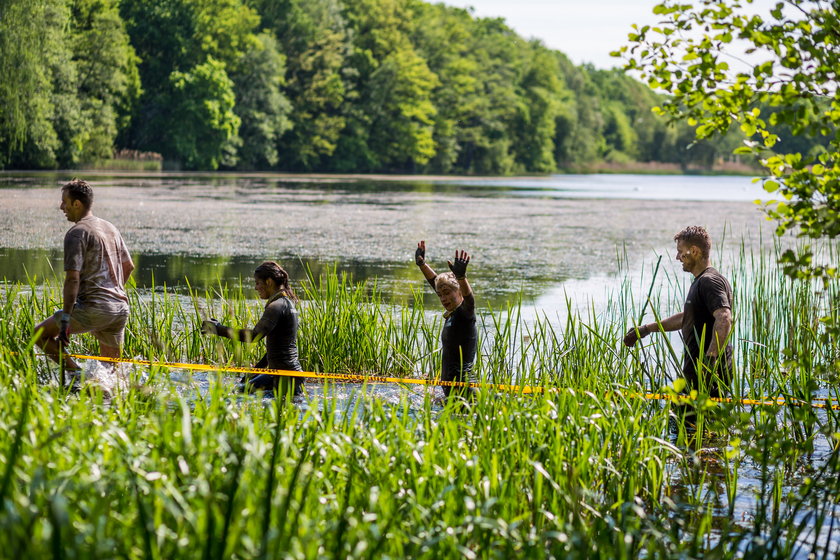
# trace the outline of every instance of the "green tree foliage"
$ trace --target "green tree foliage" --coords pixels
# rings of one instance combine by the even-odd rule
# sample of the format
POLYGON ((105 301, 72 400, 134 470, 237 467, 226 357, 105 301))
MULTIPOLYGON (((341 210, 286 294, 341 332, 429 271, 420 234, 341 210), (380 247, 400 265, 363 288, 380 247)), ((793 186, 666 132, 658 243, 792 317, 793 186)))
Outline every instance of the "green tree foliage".
MULTIPOLYGON (((840 99, 837 88, 840 63, 840 17, 836 2, 817 0, 786 0, 777 2, 768 13, 744 9, 749 3, 738 0, 705 0, 693 5, 667 0, 653 10, 664 20, 656 27, 636 28, 630 36, 630 44, 619 51, 627 58, 626 69, 640 71, 650 86, 672 95, 661 105, 664 114, 695 126, 698 139, 726 133, 736 125, 749 140, 737 152, 756 156, 766 171, 765 189, 780 199, 768 207, 769 217, 778 220, 777 233, 782 234, 792 228, 805 238, 837 237, 840 233, 840 99), (737 39, 747 45, 750 65, 741 70, 731 67, 732 60, 726 53, 737 39), (780 142, 778 132, 786 130, 794 137, 813 139, 806 145, 801 142, 780 142)), ((787 251, 783 258, 787 272, 797 276, 834 276, 838 272, 832 263, 815 263, 809 248, 801 252, 787 251)))
POLYGON ((0 166, 39 167, 68 167, 95 159, 110 156, 119 127, 124 126, 132 103, 140 89, 136 66, 137 60, 113 0, 38 0, 28 1, 8 0, 0 4, 0 138, 0 166))
POLYGON ((235 112, 242 122, 238 132, 240 141, 237 156, 237 167, 241 169, 265 169, 276 165, 279 161, 278 144, 281 137, 292 125, 289 116, 291 104, 281 90, 283 81, 284 65, 283 56, 279 53, 276 42, 272 35, 263 33, 257 37, 259 42, 239 58, 231 77, 235 85, 235 112))
POLYGON ((525 170, 546 173, 556 170, 554 137, 556 132, 556 121, 565 93, 556 58, 539 43, 535 42, 528 51, 527 64, 519 84, 522 100, 518 105, 518 110, 514 151, 516 159, 525 170))
POLYGON ((273 39, 258 34, 260 19, 256 11, 237 0, 133 0, 122 4, 123 13, 134 45, 143 61, 140 67, 144 93, 138 104, 138 113, 144 117, 136 120, 122 141, 130 147, 161 152, 167 159, 190 168, 216 169, 220 165, 235 166, 240 159, 247 168, 270 165, 277 161, 276 140, 288 128, 287 113, 291 109, 280 90, 283 72, 283 60, 273 39), (245 138, 240 137, 240 124, 244 124, 245 138))
POLYGON ((353 73, 347 61, 352 48, 349 31, 340 0, 253 0, 249 3, 262 15, 263 26, 275 35, 286 58, 286 69, 284 91, 294 109, 289 115, 291 126, 279 140, 280 164, 283 168, 297 170, 319 170, 334 152, 340 135, 345 126, 344 101, 353 97, 346 74, 353 73))
POLYGON ((139 74, 137 67, 138 60, 119 14, 117 0, 75 0, 70 4, 72 12, 71 27, 68 39, 73 51, 73 58, 76 74, 75 90, 78 94, 84 127, 82 133, 81 152, 77 160, 84 161, 110 157, 119 128, 127 125, 133 105, 141 92, 139 74))
POLYGON ((170 74, 171 90, 166 102, 171 114, 178 115, 177 130, 163 137, 161 145, 166 153, 177 154, 188 169, 217 169, 221 164, 234 164, 240 119, 234 112, 235 99, 233 82, 226 73, 224 64, 209 56, 207 61, 186 72, 175 71, 170 74))
POLYGON ((375 170, 386 168, 397 170, 410 170, 429 161, 434 155, 433 126, 436 109, 431 99, 432 89, 438 85, 438 79, 415 49, 410 40, 410 34, 415 23, 413 2, 409 0, 344 0, 344 13, 353 32, 353 50, 349 61, 354 71, 351 82, 358 95, 351 106, 346 105, 347 124, 338 141, 334 164, 338 170, 375 170))
POLYGON ((60 38, 61 22, 65 19, 62 2, 58 0, 33 2, 28 0, 8 0, 0 3, 0 168, 23 160, 24 165, 39 167, 52 165, 59 142, 56 133, 49 121, 52 114, 52 106, 49 93, 51 80, 49 69, 45 62, 56 48, 60 38), (24 159, 20 153, 24 148, 44 156, 24 159))
MULTIPOLYGON (((816 58, 807 45, 832 44, 830 16, 790 17, 785 10, 820 5, 816 0, 788 0, 773 26, 751 18, 738 19, 723 1, 702 0, 703 11, 677 10, 670 0, 658 9, 677 31, 663 30, 659 46, 640 46, 653 41, 653 29, 638 30, 635 69, 647 65, 649 83, 674 95, 670 101, 624 72, 574 65, 562 54, 520 37, 500 19, 475 18, 471 11, 418 0, 0 0, 0 167, 70 167, 111 155, 114 147, 160 152, 169 167, 364 172, 411 172, 481 174, 548 173, 560 169, 584 169, 602 162, 671 161, 687 168, 712 167, 747 135, 758 141, 753 150, 775 149, 780 155, 802 153, 802 159, 766 159, 784 178, 806 169, 832 169, 832 133, 811 124, 836 111, 820 83, 803 81, 802 74, 830 77, 831 58, 816 58), (779 60, 758 66, 734 88, 720 77, 727 70, 710 56, 740 34, 779 60), (677 37, 704 18, 721 29, 709 31, 708 44, 677 37), (686 120, 671 122, 650 110, 661 104, 701 123, 699 141, 686 120), (775 41, 783 33, 808 35, 802 55, 790 52, 798 44, 775 41), (666 54, 687 44, 686 59, 674 66, 666 54), (782 79, 772 78, 773 70, 801 63, 796 72, 782 79), (726 132, 725 139, 705 140, 713 131, 726 132), (706 85, 717 93, 705 104, 706 85), (796 109, 777 111, 788 100, 796 109)), ((775 208, 785 227, 799 224, 785 216, 803 212, 786 179, 779 192, 793 200, 775 208)), ((805 221, 828 223, 815 214, 805 221)))

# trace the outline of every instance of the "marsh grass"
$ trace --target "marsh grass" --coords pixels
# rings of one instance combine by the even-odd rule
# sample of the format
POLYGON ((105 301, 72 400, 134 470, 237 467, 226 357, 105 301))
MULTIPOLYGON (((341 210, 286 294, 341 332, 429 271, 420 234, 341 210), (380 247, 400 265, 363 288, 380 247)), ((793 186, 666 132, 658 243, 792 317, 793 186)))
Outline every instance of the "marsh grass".
MULTIPOLYGON (((56 284, 4 285, 0 304, 0 466, 0 549, 18 557, 151 558, 732 558, 832 558, 838 550, 838 413, 799 407, 750 407, 739 404, 714 405, 698 394, 688 397, 698 411, 699 431, 669 429, 670 402, 632 398, 631 392, 666 389, 677 372, 680 349, 666 336, 630 352, 618 343, 632 320, 680 306, 685 279, 662 269, 654 283, 652 269, 639 284, 624 281, 604 309, 573 307, 570 296, 562 323, 545 315, 524 321, 521 302, 480 316, 481 349, 474 372, 477 381, 529 384, 556 391, 530 395, 482 390, 470 405, 437 407, 431 398, 386 400, 359 389, 361 406, 340 409, 324 386, 323 405, 300 408, 281 401, 232 396, 221 372, 203 391, 179 388, 164 369, 152 368, 146 384, 104 399, 95 390, 73 395, 39 382, 39 372, 49 368, 31 350, 31 327, 55 309, 61 292, 56 284)), ((389 303, 374 285, 360 285, 334 273, 301 282, 300 358, 306 370, 433 377, 438 363, 439 312, 425 309, 418 293, 409 307, 389 303)), ((817 319, 837 296, 836 285, 821 293, 788 282, 766 257, 744 254, 731 275, 738 303, 737 329, 733 336, 739 367, 735 387, 743 395, 837 396, 824 375, 837 348, 823 348, 817 319)), ((197 324, 209 315, 234 326, 253 326, 263 306, 240 285, 177 296, 162 288, 130 293, 133 312, 126 339, 125 356, 246 366, 256 360, 260 349, 198 334, 197 324)), ((74 351, 95 352, 93 340, 78 336, 74 351)))

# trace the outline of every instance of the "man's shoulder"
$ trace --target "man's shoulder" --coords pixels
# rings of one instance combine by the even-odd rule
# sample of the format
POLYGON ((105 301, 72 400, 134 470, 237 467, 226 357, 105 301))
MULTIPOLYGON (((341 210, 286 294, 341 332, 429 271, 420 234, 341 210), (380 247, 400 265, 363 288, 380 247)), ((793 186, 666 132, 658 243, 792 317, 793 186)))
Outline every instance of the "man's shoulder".
POLYGON ((81 222, 77 222, 70 227, 65 234, 65 240, 70 239, 82 237, 89 233, 90 229, 88 225, 84 224, 80 221, 81 222))
POLYGON ((716 269, 712 267, 705 270, 698 279, 698 284, 714 286, 721 286, 719 285, 729 286, 729 282, 727 278, 716 269))

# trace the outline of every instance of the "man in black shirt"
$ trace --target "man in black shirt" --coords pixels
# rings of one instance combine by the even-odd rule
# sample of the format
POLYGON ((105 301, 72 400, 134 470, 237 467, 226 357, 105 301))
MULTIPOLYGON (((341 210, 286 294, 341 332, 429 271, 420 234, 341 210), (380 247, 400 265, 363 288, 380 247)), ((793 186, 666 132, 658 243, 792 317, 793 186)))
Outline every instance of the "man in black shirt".
MULTIPOLYGON (((456 251, 454 262, 447 262, 451 271, 437 275, 425 261, 425 241, 419 241, 415 255, 415 261, 426 279, 435 290, 444 308, 444 324, 441 336, 442 350, 441 381, 469 382, 469 374, 473 366, 476 354, 477 334, 474 296, 466 276, 466 271, 470 258, 466 251, 456 251)), ((447 399, 454 397, 474 397, 473 388, 443 386, 443 391, 447 399)))
POLYGON ((677 246, 676 259, 682 262, 683 270, 692 273, 695 278, 687 295, 683 311, 656 323, 644 324, 629 330, 624 338, 625 346, 634 346, 638 339, 656 331, 666 332, 680 330, 684 345, 683 375, 690 390, 704 390, 712 397, 721 397, 727 394, 732 372, 732 348, 729 342, 732 325, 732 289, 727 279, 710 265, 711 239, 702 226, 689 226, 674 236, 677 246))

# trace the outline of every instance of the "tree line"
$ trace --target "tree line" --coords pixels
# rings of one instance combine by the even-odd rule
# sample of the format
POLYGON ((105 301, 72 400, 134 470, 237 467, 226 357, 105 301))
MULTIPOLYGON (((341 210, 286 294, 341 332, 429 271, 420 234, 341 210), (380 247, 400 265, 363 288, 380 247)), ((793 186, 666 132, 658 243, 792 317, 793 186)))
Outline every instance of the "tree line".
POLYGON ((739 133, 714 143, 696 142, 693 129, 684 123, 671 124, 651 111, 662 99, 647 86, 620 71, 573 65, 564 54, 518 36, 500 19, 476 18, 467 10, 414 0, 1 0, 0 5, 0 168, 69 168, 110 157, 116 148, 157 152, 174 168, 193 169, 280 170, 306 172, 387 172, 485 174, 545 173, 598 161, 616 162, 653 161, 708 165, 737 146, 739 133))

